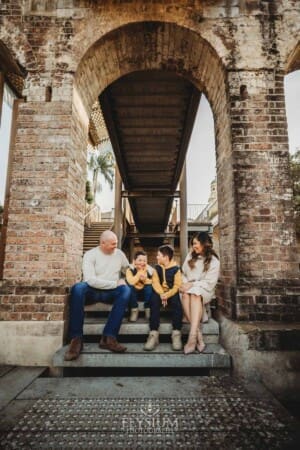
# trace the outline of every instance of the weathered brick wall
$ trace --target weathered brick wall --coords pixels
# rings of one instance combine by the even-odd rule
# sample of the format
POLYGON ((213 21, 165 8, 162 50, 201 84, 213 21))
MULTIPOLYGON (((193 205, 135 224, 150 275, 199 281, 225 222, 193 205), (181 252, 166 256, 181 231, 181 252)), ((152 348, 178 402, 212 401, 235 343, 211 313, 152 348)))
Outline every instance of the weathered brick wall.
POLYGON ((238 319, 250 320, 300 320, 296 295, 287 295, 287 291, 297 282, 299 271, 292 207, 292 192, 288 169, 288 142, 283 81, 283 73, 279 71, 260 70, 256 71, 230 72, 229 77, 230 101, 232 124, 232 144, 234 155, 234 165, 236 200, 237 254, 238 276, 236 298, 236 314, 238 319))
POLYGON ((287 162, 288 154, 283 86, 283 73, 298 43, 300 17, 299 2, 295 0, 273 0, 159 1, 91 2, 87 0, 25 1, 0 1, 0 38, 28 73, 24 91, 27 100, 20 108, 13 167, 4 277, 1 305, 4 320, 24 320, 23 314, 38 320, 63 318, 63 305, 67 286, 79 278, 83 227, 87 129, 88 117, 92 104, 109 83, 133 70, 154 69, 168 69, 188 78, 206 94, 211 104, 215 121, 222 270, 221 283, 221 306, 229 315, 241 319, 295 320, 297 267, 295 262, 293 226, 291 222, 290 191, 287 162), (57 293, 46 291, 52 286, 57 286, 57 293))

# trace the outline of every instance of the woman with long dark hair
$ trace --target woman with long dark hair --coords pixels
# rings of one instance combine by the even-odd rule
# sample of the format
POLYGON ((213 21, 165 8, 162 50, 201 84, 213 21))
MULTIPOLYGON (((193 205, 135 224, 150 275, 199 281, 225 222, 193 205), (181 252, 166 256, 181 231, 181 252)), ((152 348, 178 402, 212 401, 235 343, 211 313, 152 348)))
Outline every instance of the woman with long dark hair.
POLYGON ((213 248, 212 240, 207 232, 200 232, 193 237, 191 243, 192 248, 186 258, 182 267, 183 277, 183 283, 180 288, 182 305, 186 317, 190 324, 190 330, 188 340, 184 348, 184 353, 187 354, 194 352, 196 349, 202 353, 205 347, 201 330, 201 322, 207 320, 207 315, 205 305, 210 302, 214 295, 214 291, 218 280, 220 267, 219 259, 213 248))

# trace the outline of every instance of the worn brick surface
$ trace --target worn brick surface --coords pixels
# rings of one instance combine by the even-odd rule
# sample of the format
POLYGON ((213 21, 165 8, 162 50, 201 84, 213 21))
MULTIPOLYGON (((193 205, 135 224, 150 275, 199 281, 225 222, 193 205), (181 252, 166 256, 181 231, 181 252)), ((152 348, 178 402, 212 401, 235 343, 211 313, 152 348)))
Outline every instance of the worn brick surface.
POLYGON ((209 98, 215 121, 220 233, 220 250, 222 265, 219 305, 229 316, 243 320, 296 320, 298 266, 291 206, 291 185, 288 172, 288 142, 283 81, 285 72, 300 68, 299 48, 300 6, 297 0, 144 1, 140 0, 92 2, 88 0, 32 1, 0 0, 0 38, 24 72, 24 102, 20 104, 14 148, 4 269, 4 278, 9 284, 1 287, 1 317, 7 320, 21 320, 29 316, 38 320, 62 318, 65 295, 30 291, 29 287, 50 285, 64 288, 80 278, 86 169, 86 149, 89 116, 92 105, 109 83, 132 71, 148 69, 170 70, 191 80, 209 98), (277 281, 277 293, 266 293, 263 288, 277 281), (255 296, 243 291, 245 286, 259 286, 255 296), (10 289, 26 286, 24 294, 10 289), (287 293, 288 280, 293 280, 291 292, 287 293))

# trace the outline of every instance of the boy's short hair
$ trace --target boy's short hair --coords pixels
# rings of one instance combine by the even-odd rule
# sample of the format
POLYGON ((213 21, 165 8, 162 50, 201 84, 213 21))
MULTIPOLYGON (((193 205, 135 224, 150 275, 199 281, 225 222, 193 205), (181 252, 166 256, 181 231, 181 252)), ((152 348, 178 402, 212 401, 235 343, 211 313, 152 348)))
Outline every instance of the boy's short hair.
POLYGON ((168 256, 169 260, 172 260, 174 255, 174 248, 170 245, 166 244, 159 247, 158 250, 162 255, 167 256, 168 256))
POLYGON ((147 256, 146 252, 145 252, 141 250, 137 251, 136 251, 134 255, 134 259, 135 261, 138 257, 139 256, 147 256))

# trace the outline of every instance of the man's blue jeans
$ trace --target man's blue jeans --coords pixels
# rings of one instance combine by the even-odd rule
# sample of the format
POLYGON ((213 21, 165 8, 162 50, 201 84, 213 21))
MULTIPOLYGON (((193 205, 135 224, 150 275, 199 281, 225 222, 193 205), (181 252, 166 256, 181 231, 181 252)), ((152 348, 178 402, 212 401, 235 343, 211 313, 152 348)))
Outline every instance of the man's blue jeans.
POLYGON ((121 324, 123 318, 130 299, 130 288, 126 285, 121 285, 114 289, 106 290, 101 290, 90 287, 85 281, 74 284, 71 290, 70 301, 70 311, 69 334, 71 339, 75 337, 82 337, 83 333, 84 311, 84 306, 86 302, 91 303, 101 302, 111 304, 113 305, 104 329, 102 335, 105 336, 117 337, 121 324))

